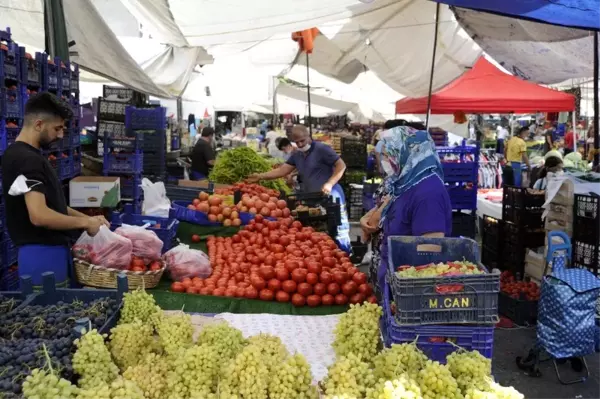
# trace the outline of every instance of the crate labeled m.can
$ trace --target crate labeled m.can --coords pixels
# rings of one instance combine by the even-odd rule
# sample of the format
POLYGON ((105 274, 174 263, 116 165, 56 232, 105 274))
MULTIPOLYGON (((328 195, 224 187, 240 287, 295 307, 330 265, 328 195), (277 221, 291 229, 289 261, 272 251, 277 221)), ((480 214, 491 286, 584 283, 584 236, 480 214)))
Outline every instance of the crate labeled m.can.
POLYGON ((404 236, 389 236, 388 241, 388 272, 387 279, 392 291, 392 295, 397 307, 396 319, 403 325, 434 324, 495 324, 498 320, 498 296, 500 284, 500 274, 490 273, 480 262, 478 245, 474 240, 463 238, 435 238, 404 236), (472 262, 482 274, 466 274, 425 277, 417 277, 399 276, 396 272, 398 268, 462 261, 472 262))

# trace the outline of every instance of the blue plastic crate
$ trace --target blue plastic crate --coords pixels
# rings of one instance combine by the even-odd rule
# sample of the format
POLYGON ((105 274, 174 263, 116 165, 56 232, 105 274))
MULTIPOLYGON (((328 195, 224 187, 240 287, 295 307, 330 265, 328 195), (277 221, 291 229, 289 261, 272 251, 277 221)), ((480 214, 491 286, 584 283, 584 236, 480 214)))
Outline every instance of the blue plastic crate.
POLYGON ((389 236, 388 241, 388 264, 389 268, 387 277, 397 308, 396 318, 402 325, 433 324, 495 324, 498 320, 498 297, 500 282, 500 274, 492 274, 481 264, 478 245, 474 240, 463 238, 436 238, 401 236, 389 236), (396 275, 395 270, 402 266, 417 266, 443 262, 461 261, 465 260, 475 264, 486 273, 475 275, 443 276, 420 278, 403 278, 396 275))
POLYGON ((0 242, 1 260, 0 265, 7 267, 13 265, 17 263, 18 254, 18 250, 14 244, 10 239, 6 233, 2 234, 3 239, 1 243, 0 242))
POLYGON ((142 172, 143 168, 143 153, 139 152, 127 154, 122 153, 104 154, 104 173, 119 173, 138 174, 142 172))
POLYGON ((81 162, 80 149, 78 146, 77 148, 72 150, 73 156, 73 167, 72 165, 73 172, 73 176, 77 176, 81 174, 81 169, 82 167, 81 162))
POLYGON ((33 56, 28 54, 25 47, 19 47, 20 62, 21 76, 21 81, 26 85, 33 88, 33 87, 37 88, 41 87, 42 81, 42 68, 37 53, 33 56))
MULTIPOLYGON (((57 57, 53 60, 48 59, 46 53, 41 53, 38 59, 41 65, 42 69, 42 89, 46 91, 50 90, 55 91, 59 90, 59 77, 60 59, 57 57)), ((36 59, 38 56, 36 53, 36 59)))
MULTIPOLYGON (((179 220, 199 225, 210 226, 222 226, 223 222, 212 222, 208 220, 208 215, 202 212, 190 209, 187 207, 192 203, 189 201, 172 201, 172 208, 175 212, 175 217, 179 220)), ((241 221, 242 225, 246 225, 255 217, 253 214, 244 212, 239 212, 239 217, 241 221)), ((266 218, 270 220, 272 218, 266 218)))
POLYGON ((61 161, 60 154, 54 153, 49 154, 52 155, 53 155, 58 158, 51 160, 52 159, 48 159, 48 161, 50 165, 54 170, 58 178, 60 175, 60 167, 61 161))
POLYGON ((19 289, 19 279, 18 266, 14 265, 4 266, 6 265, 0 265, 0 291, 14 291, 19 289))
POLYGON ((62 62, 56 63, 61 67, 58 69, 59 77, 59 89, 66 92, 70 91, 71 83, 70 85, 71 80, 71 76, 70 69, 66 64, 61 61, 62 62))
POLYGON ((137 108, 132 106, 128 106, 125 111, 125 124, 128 129, 157 129, 161 130, 166 128, 167 124, 166 109, 165 107, 150 108, 146 109, 142 108, 137 108))
POLYGON ((472 210, 477 209, 477 184, 469 183, 446 183, 446 188, 450 199, 451 205, 453 210, 472 210))
POLYGON ((173 242, 176 237, 179 224, 179 220, 177 220, 175 211, 172 208, 168 218, 164 218, 160 217, 137 214, 134 206, 128 204, 124 206, 124 212, 122 213, 114 212, 111 219, 111 226, 116 228, 123 224, 141 226, 149 224, 148 230, 155 232, 158 237, 163 243, 163 253, 169 250, 173 242))
POLYGON ((3 87, 0 91, 0 118, 15 119, 23 119, 23 108, 22 97, 23 95, 20 84, 19 85, 15 85, 10 88, 3 87))
POLYGON ((81 141, 80 132, 78 129, 72 129, 69 133, 69 146, 72 148, 80 145, 80 139, 81 141))
POLYGON ((190 204, 193 199, 198 198, 199 192, 206 192, 210 194, 214 193, 214 184, 211 182, 209 182, 208 187, 204 188, 188 187, 179 186, 175 184, 165 184, 167 196, 170 200, 175 201, 186 201, 190 204))
POLYGON ((172 135, 171 138, 171 151, 179 150, 181 145, 180 138, 178 135, 172 135))
POLYGON ((0 52, 0 80, 4 83, 5 78, 16 81, 20 80, 20 62, 18 46, 12 41, 10 29, 8 27, 5 31, 0 31, 0 44, 4 47, 0 52))
POLYGON ((62 158, 59 169, 59 179, 62 180, 68 179, 72 177, 73 175, 73 159, 72 155, 71 155, 66 158, 62 158))
POLYGON ((70 89, 71 92, 79 92, 79 79, 80 75, 79 66, 78 64, 72 62, 68 62, 67 64, 70 69, 71 72, 70 89))
POLYGON ((143 194, 143 191, 141 187, 141 182, 142 178, 141 175, 131 175, 127 176, 120 176, 120 182, 121 198, 137 200, 141 198, 143 194))
POLYGON ((479 147, 475 146, 453 146, 448 147, 435 147, 442 162, 442 166, 444 174, 444 181, 449 183, 452 182, 477 182, 478 178, 479 156, 479 147), (451 155, 452 160, 444 161, 444 157, 450 155, 451 155))
POLYGON ((404 326, 398 324, 391 313, 388 286, 384 293, 383 308, 384 308, 381 322, 382 334, 385 347, 394 344, 410 343, 416 340, 417 346, 432 360, 445 364, 447 356, 456 351, 460 347, 470 351, 475 350, 485 357, 491 359, 493 354, 494 326, 466 326, 444 325, 404 326))

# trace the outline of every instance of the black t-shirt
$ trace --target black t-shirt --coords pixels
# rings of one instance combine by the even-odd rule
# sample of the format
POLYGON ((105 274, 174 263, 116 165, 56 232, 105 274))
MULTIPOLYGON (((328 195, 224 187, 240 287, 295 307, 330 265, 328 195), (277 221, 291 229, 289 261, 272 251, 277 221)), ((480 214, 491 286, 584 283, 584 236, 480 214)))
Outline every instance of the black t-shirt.
POLYGON ((7 227, 11 239, 17 246, 30 244, 39 245, 70 245, 72 231, 54 231, 35 226, 31 223, 25 201, 24 195, 12 196, 7 193, 18 175, 24 175, 31 190, 44 194, 47 206, 57 212, 67 215, 67 203, 59 180, 54 170, 47 159, 35 148, 23 142, 14 142, 5 152, 2 158, 2 181, 7 227))
POLYGON ((200 137, 194 147, 191 157, 192 163, 191 170, 201 173, 207 177, 209 173, 210 166, 207 162, 215 159, 215 155, 210 143, 200 137))

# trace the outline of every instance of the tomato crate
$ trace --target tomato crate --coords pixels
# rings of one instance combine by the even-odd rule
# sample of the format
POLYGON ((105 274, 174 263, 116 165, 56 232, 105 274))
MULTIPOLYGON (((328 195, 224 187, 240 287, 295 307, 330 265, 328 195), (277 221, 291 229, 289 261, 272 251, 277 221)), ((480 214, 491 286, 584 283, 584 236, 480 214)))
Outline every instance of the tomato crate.
POLYGON ((598 245, 600 242, 600 196, 594 195, 574 194, 574 209, 573 232, 573 239, 582 242, 593 245, 598 245))
POLYGON ((113 173, 119 173, 138 174, 142 172, 143 168, 143 153, 139 152, 133 153, 104 153, 104 174, 113 173))
POLYGON ((175 210, 171 208, 168 218, 136 214, 133 205, 127 203, 124 207, 123 213, 114 212, 111 218, 111 228, 116 228, 124 224, 139 226, 149 225, 148 230, 155 232, 158 237, 163 243, 163 253, 169 250, 177 233, 179 222, 176 218, 175 210))
POLYGON ((386 347, 396 344, 416 342, 418 348, 422 350, 429 359, 445 364, 447 356, 456 351, 459 347, 471 351, 477 351, 486 358, 493 359, 494 326, 426 325, 407 326, 398 324, 391 311, 389 286, 385 285, 383 302, 383 314, 381 319, 382 335, 386 347))
POLYGON ((432 324, 495 324, 498 320, 498 297, 500 282, 500 274, 489 272, 480 262, 478 245, 474 240, 465 238, 436 238, 401 236, 389 236, 388 241, 388 262, 389 268, 387 278, 397 309, 396 318, 403 325, 432 324), (476 275, 442 276, 419 278, 398 277, 395 272, 398 267, 406 265, 416 266, 434 263, 458 261, 464 260, 474 263, 485 273, 476 275))
POLYGON ((12 41, 10 28, 7 28, 5 32, 0 30, 0 43, 3 47, 0 51, 0 82, 4 83, 5 80, 11 80, 18 81, 20 78, 20 60, 18 46, 12 41))
MULTIPOLYGON (((19 280, 18 265, 0 265, 0 291, 11 291, 19 289, 19 280)), ((5 296, 5 293, 0 293, 5 296)))
POLYGON ((544 225, 541 218, 543 211, 542 205, 545 203, 545 195, 543 191, 535 190, 527 188, 512 186, 504 186, 503 191, 502 213, 503 215, 502 220, 513 223, 518 225, 535 227, 544 225))
POLYGON ((28 54, 25 47, 19 47, 20 64, 21 72, 21 81, 29 87, 34 88, 40 88, 42 84, 42 68, 40 60, 40 57, 44 57, 40 53, 36 53, 34 57, 28 54))
POLYGON ((518 298, 514 298, 504 292, 500 292, 498 308, 500 314, 508 318, 518 325, 521 326, 535 325, 537 319, 538 305, 538 301, 530 301, 518 298))
POLYGON ((0 89, 0 118, 13 119, 23 119, 23 103, 22 98, 23 94, 19 84, 10 86, 10 88, 4 87, 0 89))
POLYGON ((53 59, 49 58, 45 53, 41 53, 43 54, 39 60, 41 64, 42 70, 42 91, 59 91, 59 67, 61 62, 60 58, 56 57, 53 59))
POLYGON ((210 181, 207 188, 185 187, 174 184, 167 184, 165 185, 167 196, 170 200, 186 201, 190 202, 197 198, 200 192, 206 192, 209 194, 213 194, 214 190, 214 184, 210 181))

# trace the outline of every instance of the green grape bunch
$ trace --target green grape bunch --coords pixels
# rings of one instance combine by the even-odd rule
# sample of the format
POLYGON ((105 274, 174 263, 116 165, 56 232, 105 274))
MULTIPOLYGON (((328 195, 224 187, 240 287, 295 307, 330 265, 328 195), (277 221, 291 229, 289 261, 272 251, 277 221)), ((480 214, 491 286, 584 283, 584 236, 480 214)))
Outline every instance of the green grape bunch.
POLYGON ((74 341, 77 349, 73 356, 72 362, 74 371, 80 376, 78 385, 82 388, 92 388, 103 383, 110 383, 117 378, 119 371, 118 367, 113 362, 110 353, 104 342, 105 337, 94 329, 87 332, 80 338, 74 341))
POLYGON ((487 385, 486 389, 471 388, 467 389, 465 395, 465 399, 524 399, 524 395, 511 386, 509 387, 505 387, 495 382, 490 378, 486 379, 487 385))
POLYGON ((220 358, 224 361, 231 359, 241 351, 246 344, 246 342, 240 330, 233 327, 226 323, 215 323, 207 326, 203 328, 198 337, 197 344, 207 344, 213 346, 218 353, 220 358))
POLYGON ((182 312, 178 312, 174 314, 166 315, 160 320, 160 322, 157 327, 157 332, 159 337, 159 341, 166 354, 169 356, 177 356, 180 349, 185 349, 193 345, 193 338, 194 328, 191 321, 191 316, 182 312))
POLYGON ((93 387, 87 388, 80 388, 77 395, 76 399, 111 399, 111 390, 109 384, 103 382, 93 387))
POLYGON ((178 356, 173 360, 171 368, 168 373, 167 384, 167 397, 172 399, 187 398, 204 398, 216 392, 221 360, 217 348, 208 344, 203 344, 190 347, 179 352, 178 356))
POLYGON ((261 333, 253 336, 248 339, 249 344, 257 347, 261 350, 265 363, 270 371, 274 370, 282 362, 289 356, 289 352, 279 337, 268 334, 261 333))
POLYGON ((428 360, 424 368, 420 370, 416 379, 421 389, 424 398, 435 399, 463 399, 463 395, 462 395, 457 382, 448 368, 436 361, 428 360))
POLYGON ((351 353, 366 361, 371 361, 376 354, 380 345, 379 321, 382 314, 382 309, 379 305, 366 302, 362 304, 351 305, 349 310, 345 313, 341 315, 334 331, 335 336, 333 347, 337 356, 344 356, 351 353))
POLYGON ((52 370, 34 369, 29 376, 26 377, 22 385, 22 391, 25 399, 46 399, 50 398, 75 399, 79 389, 73 385, 69 381, 59 377, 52 372, 52 370))
POLYGON ((223 374, 218 386, 218 390, 220 397, 230 399, 234 398, 241 399, 268 399, 268 387, 270 378, 268 366, 265 363, 264 355, 260 347, 253 345, 248 345, 233 359, 229 363, 223 370, 223 374))
POLYGON ((406 374, 401 374, 392 379, 380 379, 374 387, 367 390, 366 399, 422 399, 423 397, 419 386, 414 379, 413 379, 406 374))
POLYGON ((154 297, 141 288, 124 294, 123 305, 119 321, 120 324, 130 323, 137 319, 146 324, 156 327, 162 318, 163 312, 156 303, 154 297))
POLYGON ((310 366, 302 354, 296 354, 289 357, 275 368, 269 383, 269 399, 287 399, 291 398, 300 399, 318 399, 318 393, 315 386, 312 385, 312 376, 310 366))
POLYGON ((120 377, 113 381, 110 386, 111 395, 110 398, 113 399, 146 399, 142 390, 133 382, 120 377))
POLYGON ((350 353, 348 355, 339 357, 336 360, 328 369, 328 373, 323 382, 323 386, 325 395, 325 399, 344 398, 365 398, 368 390, 374 386, 376 382, 369 364, 365 362, 354 354, 350 353))
POLYGON ((485 390, 488 386, 487 382, 491 376, 491 360, 486 358, 476 351, 468 351, 461 348, 447 356, 447 366, 457 382, 463 394, 469 389, 474 389, 485 390))
POLYGON ((167 397, 167 378, 169 370, 169 363, 166 359, 155 353, 148 353, 137 365, 130 367, 123 373, 123 377, 128 380, 133 382, 143 391, 144 395, 147 399, 161 399, 167 397))
POLYGON ((143 324, 138 318, 130 323, 119 324, 111 330, 109 348, 115 362, 122 372, 130 367, 137 365, 153 348, 154 341, 153 332, 153 328, 147 324, 143 324))
POLYGON ((426 355, 421 350, 417 348, 416 343, 405 343, 401 344, 392 344, 390 348, 386 348, 375 356, 373 360, 375 378, 378 379, 392 380, 404 373, 408 374, 410 377, 415 378, 428 359, 426 355))

